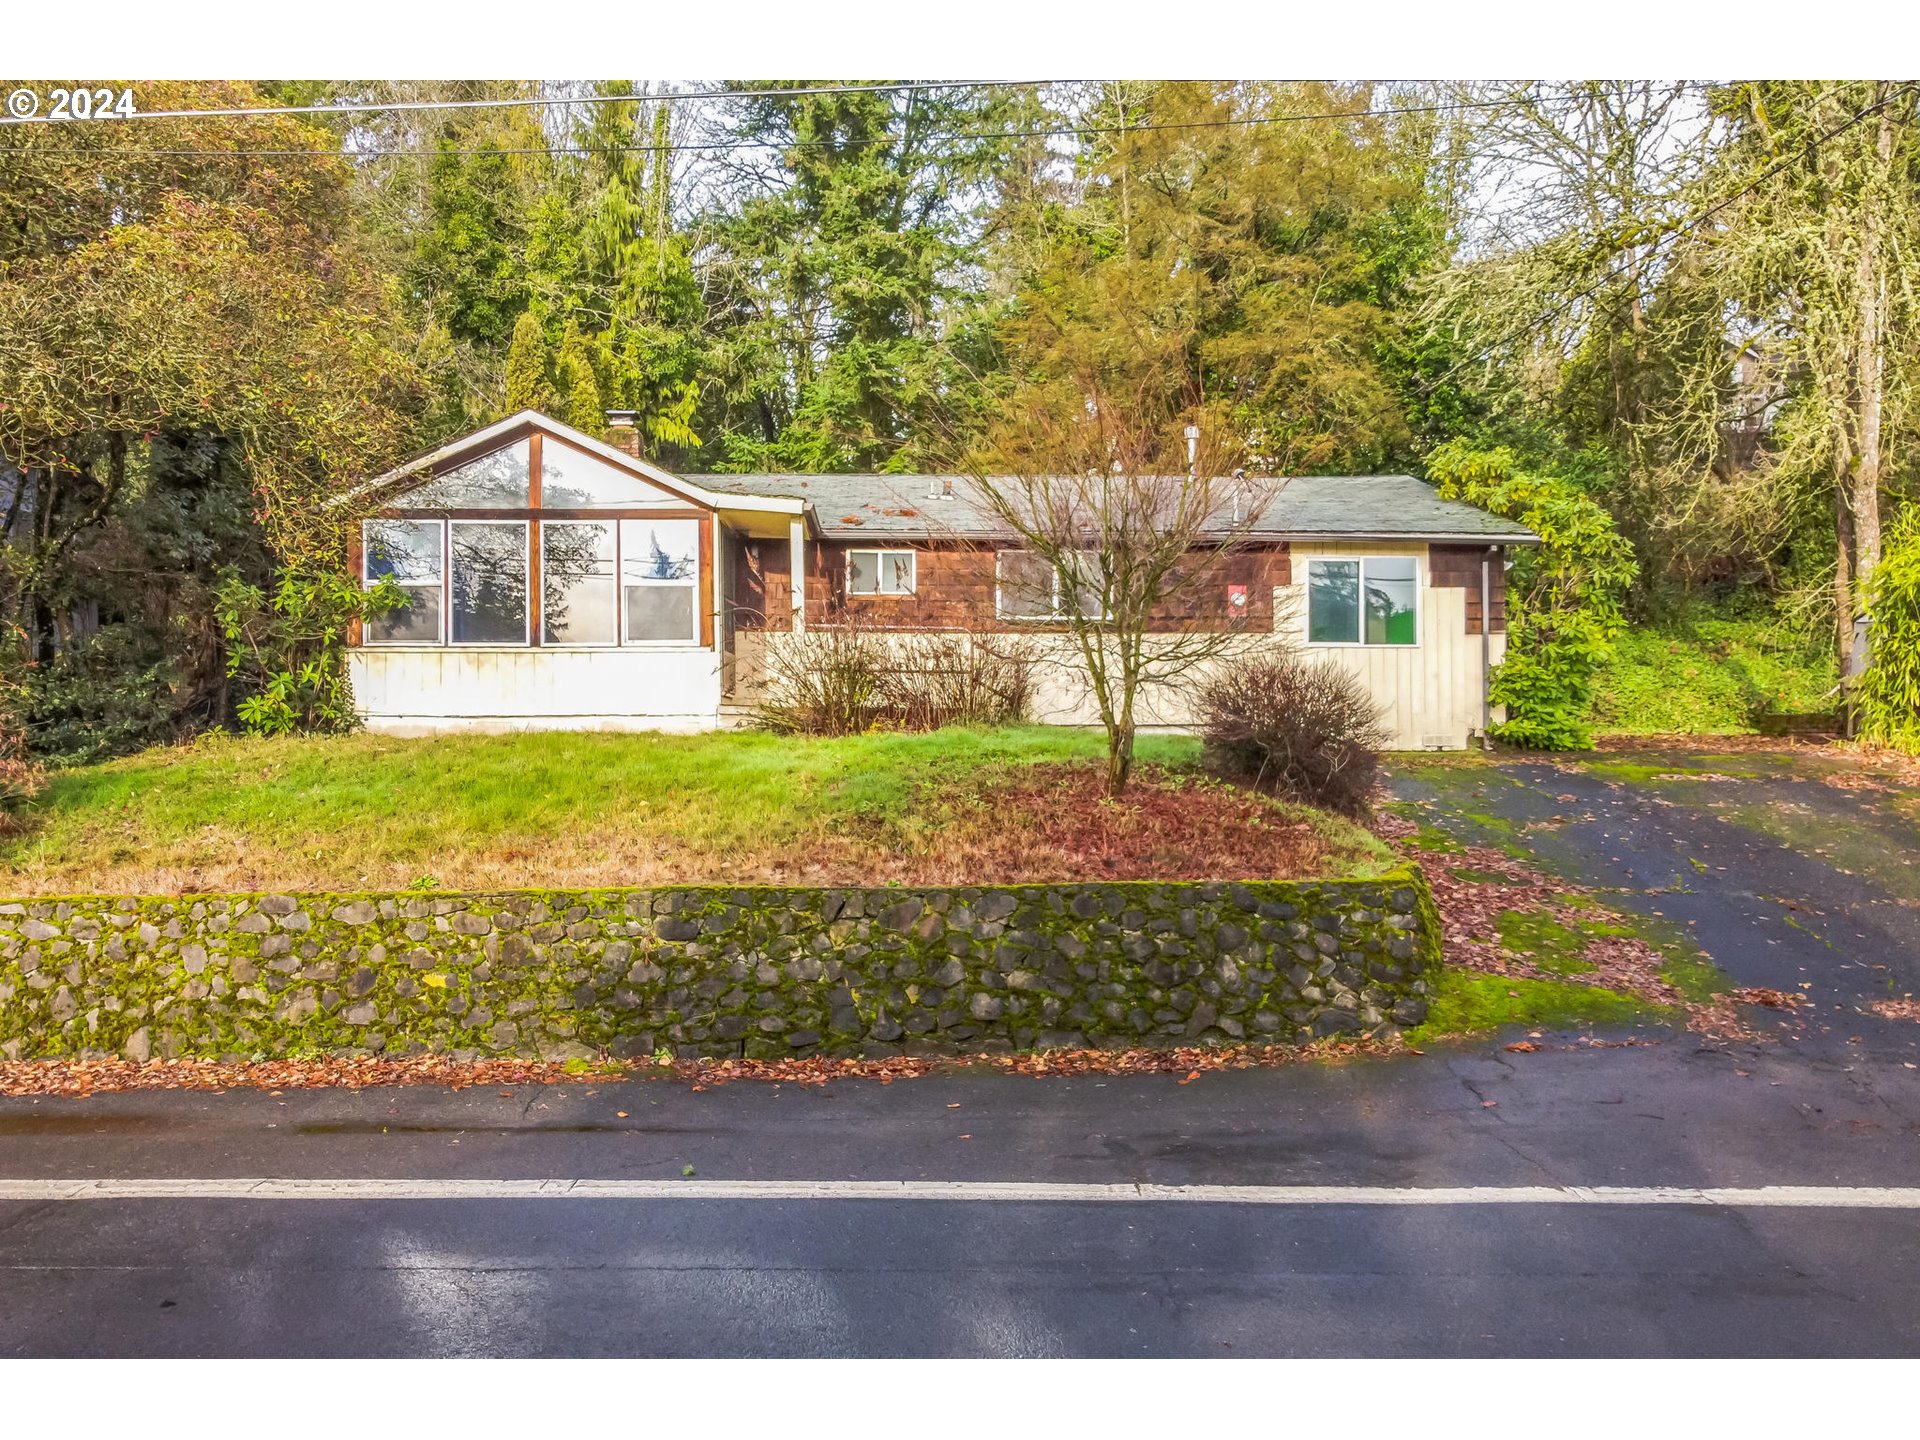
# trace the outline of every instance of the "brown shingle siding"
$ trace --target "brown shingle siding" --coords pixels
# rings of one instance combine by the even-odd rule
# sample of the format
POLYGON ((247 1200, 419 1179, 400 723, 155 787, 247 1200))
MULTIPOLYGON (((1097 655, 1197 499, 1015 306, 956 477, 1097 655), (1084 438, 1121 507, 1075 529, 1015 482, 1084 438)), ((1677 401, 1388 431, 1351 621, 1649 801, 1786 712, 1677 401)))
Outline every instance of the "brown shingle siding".
MULTIPOLYGON (((808 542, 808 618, 818 620, 844 613, 880 627, 911 629, 1035 629, 1032 623, 1002 622, 996 616, 996 547, 967 544, 862 544, 855 542, 808 542), (914 594, 848 596, 846 589, 847 552, 855 549, 912 550, 917 558, 914 594)), ((1217 621, 1225 629, 1229 622, 1228 592, 1231 585, 1247 586, 1246 611, 1231 615, 1232 624, 1262 630, 1273 628, 1273 588, 1290 584, 1290 556, 1284 542, 1247 546, 1227 556, 1202 586, 1178 597, 1161 618, 1166 628, 1217 621)), ((777 626, 788 611, 787 556, 784 542, 747 542, 742 572, 760 575, 763 591, 752 600, 736 599, 743 606, 742 623, 749 623, 745 608, 757 602, 777 626)))
POLYGON ((1429 547, 1429 581, 1434 587, 1461 588, 1466 592, 1466 634, 1481 634, 1480 596, 1482 561, 1488 560, 1489 595, 1492 633, 1500 633, 1506 630, 1505 600, 1506 592, 1504 552, 1496 549, 1490 556, 1488 548, 1483 546, 1434 544, 1429 547))

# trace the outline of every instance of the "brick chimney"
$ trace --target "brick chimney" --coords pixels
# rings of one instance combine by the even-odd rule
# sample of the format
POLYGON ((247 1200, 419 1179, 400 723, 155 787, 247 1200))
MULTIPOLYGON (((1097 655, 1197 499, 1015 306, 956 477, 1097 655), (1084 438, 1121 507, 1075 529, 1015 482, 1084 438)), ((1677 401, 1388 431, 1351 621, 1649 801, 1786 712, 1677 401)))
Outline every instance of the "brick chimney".
POLYGON ((610 410, 606 412, 607 428, 604 439, 609 445, 636 459, 640 458, 640 435, 637 422, 637 411, 610 410))

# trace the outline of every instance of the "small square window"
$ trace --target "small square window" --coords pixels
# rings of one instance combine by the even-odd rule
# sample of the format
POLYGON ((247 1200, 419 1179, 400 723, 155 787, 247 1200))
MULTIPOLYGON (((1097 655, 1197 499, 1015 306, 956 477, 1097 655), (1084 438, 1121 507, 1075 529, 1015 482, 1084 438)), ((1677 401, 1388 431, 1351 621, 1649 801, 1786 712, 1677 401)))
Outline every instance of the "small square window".
POLYGON ((848 555, 848 593, 855 595, 912 595, 916 586, 916 555, 911 551, 871 550, 849 550, 848 555))

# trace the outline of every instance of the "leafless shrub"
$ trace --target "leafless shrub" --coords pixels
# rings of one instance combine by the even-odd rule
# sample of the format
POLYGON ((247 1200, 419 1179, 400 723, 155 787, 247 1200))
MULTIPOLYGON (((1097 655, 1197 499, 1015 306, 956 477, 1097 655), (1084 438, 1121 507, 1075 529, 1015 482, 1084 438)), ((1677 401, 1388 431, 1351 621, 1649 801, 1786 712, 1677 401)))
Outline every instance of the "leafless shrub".
POLYGON ((819 627, 790 637, 777 633, 770 634, 764 681, 766 698, 756 709, 755 720, 763 728, 778 732, 831 736, 861 733, 878 725, 882 713, 887 657, 882 637, 852 625, 819 627))
POLYGON ((911 729, 929 729, 948 724, 998 725, 1027 719, 1034 695, 1033 656, 1024 638, 949 630, 903 638, 893 649, 893 663, 884 676, 885 689, 899 725, 911 729))
POLYGON ((1236 658, 1226 663, 1202 685, 1195 700, 1207 763, 1223 775, 1348 814, 1363 810, 1376 778, 1379 751, 1390 738, 1380 719, 1380 709, 1360 680, 1330 661, 1307 662, 1286 654, 1236 658))
POLYGON ((1026 719, 1033 699, 1033 659, 1024 638, 960 631, 889 635, 848 616, 834 623, 813 627, 801 635, 771 634, 766 663, 766 698, 756 710, 757 724, 780 733, 846 735, 879 728, 932 729, 951 724, 996 725, 1026 719))

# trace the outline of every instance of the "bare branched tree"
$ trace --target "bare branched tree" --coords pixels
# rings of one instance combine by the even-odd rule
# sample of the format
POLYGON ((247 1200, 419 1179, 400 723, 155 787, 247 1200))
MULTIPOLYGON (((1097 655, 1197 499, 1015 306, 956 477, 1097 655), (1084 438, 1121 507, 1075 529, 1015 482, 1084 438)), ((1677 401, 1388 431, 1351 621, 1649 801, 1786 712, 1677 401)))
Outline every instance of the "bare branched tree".
POLYGON ((998 403, 984 442, 974 447, 966 466, 984 506, 1023 547, 1000 555, 997 575, 1002 614, 1058 627, 1068 635, 1108 738, 1107 792, 1117 797, 1126 785, 1133 764, 1138 697, 1148 685, 1173 682, 1232 645, 1240 629, 1216 586, 1222 564, 1258 528, 1272 497, 1273 482, 1247 479, 1237 468, 1241 450, 1214 411, 1184 398, 1198 388, 1167 384, 1161 371, 1122 380, 1088 365, 1050 382, 1028 384, 998 403))

